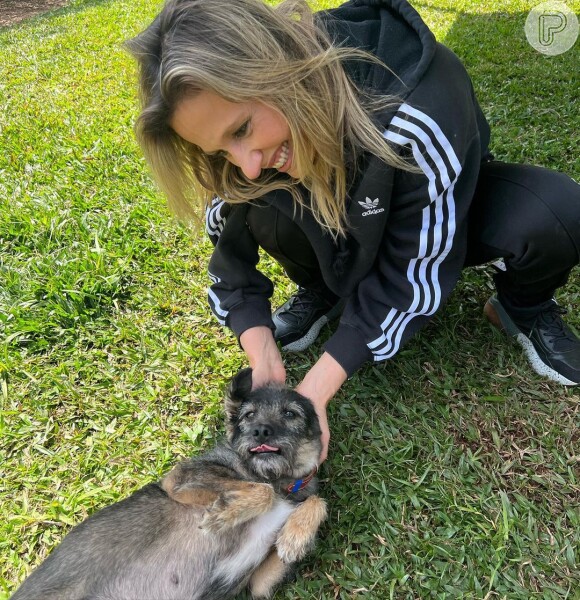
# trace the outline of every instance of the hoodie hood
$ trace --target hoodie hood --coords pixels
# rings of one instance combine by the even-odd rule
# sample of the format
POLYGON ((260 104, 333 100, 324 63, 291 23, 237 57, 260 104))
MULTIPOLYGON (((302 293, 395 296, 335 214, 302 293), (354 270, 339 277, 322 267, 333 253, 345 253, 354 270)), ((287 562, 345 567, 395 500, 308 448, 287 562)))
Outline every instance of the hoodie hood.
POLYGON ((351 80, 360 88, 368 92, 395 96, 401 100, 405 99, 418 84, 432 62, 436 47, 436 39, 415 9, 405 0, 351 0, 337 8, 317 13, 318 24, 325 29, 336 46, 353 47, 369 52, 379 58, 389 69, 369 61, 354 60, 345 62, 344 67, 351 80))

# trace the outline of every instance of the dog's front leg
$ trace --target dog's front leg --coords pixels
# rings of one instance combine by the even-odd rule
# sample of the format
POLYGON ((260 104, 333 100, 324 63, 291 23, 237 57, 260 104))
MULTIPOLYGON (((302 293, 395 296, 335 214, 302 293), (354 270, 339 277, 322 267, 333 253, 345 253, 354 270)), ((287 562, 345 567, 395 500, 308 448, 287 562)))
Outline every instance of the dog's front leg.
POLYGON ((176 466, 173 470, 162 479, 160 485, 170 498, 178 503, 193 507, 206 508, 212 505, 219 496, 219 492, 212 488, 205 485, 194 477, 188 477, 188 471, 181 464, 176 466))
POLYGON ((327 516, 326 503, 319 496, 310 496, 295 509, 286 522, 281 530, 276 542, 277 553, 281 560, 287 564, 295 562, 303 558, 313 543, 318 529, 327 516))
POLYGON ((229 490, 223 491, 215 501, 207 510, 202 520, 201 527, 213 532, 220 532, 237 526, 267 512, 272 508, 275 497, 275 493, 271 485, 262 483, 240 482, 233 483, 229 482, 229 490))

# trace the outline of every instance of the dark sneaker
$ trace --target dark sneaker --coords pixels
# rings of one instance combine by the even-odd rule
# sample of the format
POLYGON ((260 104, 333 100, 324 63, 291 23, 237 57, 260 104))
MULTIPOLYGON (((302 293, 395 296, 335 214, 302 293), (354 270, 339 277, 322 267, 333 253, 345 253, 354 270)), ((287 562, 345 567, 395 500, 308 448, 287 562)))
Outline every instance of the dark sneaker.
POLYGON ((523 348, 533 368, 537 373, 563 385, 573 386, 580 384, 580 339, 564 322, 561 317, 567 311, 551 300, 534 307, 507 311, 495 295, 485 304, 484 313, 492 324, 514 338, 523 348))
POLYGON ((272 317, 275 327, 274 338, 281 343, 281 349, 287 351, 302 351, 309 347, 317 338, 322 327, 331 320, 337 317, 343 309, 343 302, 332 303, 313 292, 304 288, 299 288, 297 292, 284 304, 273 313, 272 317))

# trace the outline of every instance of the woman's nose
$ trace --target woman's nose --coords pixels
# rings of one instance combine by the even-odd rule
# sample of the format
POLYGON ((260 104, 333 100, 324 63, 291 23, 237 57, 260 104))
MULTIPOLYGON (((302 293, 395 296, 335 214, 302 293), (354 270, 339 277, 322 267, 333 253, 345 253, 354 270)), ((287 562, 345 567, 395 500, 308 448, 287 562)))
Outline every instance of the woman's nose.
POLYGON ((263 155, 261 151, 257 150, 249 150, 241 149, 237 152, 230 152, 232 158, 232 162, 239 167, 247 178, 252 180, 257 178, 260 174, 262 169, 262 163, 263 155))

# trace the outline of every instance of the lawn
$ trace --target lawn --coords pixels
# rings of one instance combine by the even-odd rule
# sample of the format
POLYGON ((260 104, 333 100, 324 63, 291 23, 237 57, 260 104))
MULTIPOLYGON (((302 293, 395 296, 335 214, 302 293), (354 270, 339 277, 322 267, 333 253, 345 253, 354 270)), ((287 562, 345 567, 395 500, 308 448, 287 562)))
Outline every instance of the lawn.
MULTIPOLYGON (((0 598, 6 598, 28 571, 43 559, 75 522, 162 475, 178 460, 210 446, 223 432, 221 401, 224 384, 245 362, 236 340, 213 319, 206 305, 208 243, 172 220, 152 182, 133 138, 132 125, 137 112, 134 66, 120 44, 145 26, 160 7, 158 0, 73 0, 69 6, 0 32, 0 506, 0 598)), ((330 407, 331 448, 322 472, 322 494, 331 509, 316 549, 304 563, 299 581, 281 588, 275 599, 560 598, 580 599, 580 443, 579 432, 580 393, 547 382, 534 374, 515 345, 490 328, 480 313, 491 290, 489 268, 467 270, 449 302, 429 327, 387 364, 364 368, 347 382, 330 407)), ((465 61, 493 130, 492 150, 501 159, 540 164, 565 171, 580 181, 579 44, 563 55, 548 58, 531 49, 524 36, 525 17, 536 1, 429 0, 413 2, 435 33, 465 61)), ((569 311, 568 321, 580 329, 580 282, 577 269, 558 299, 569 311)), ((291 383, 301 379, 321 348, 317 344, 310 352, 286 357, 291 383)), ((276 304, 293 290, 279 268, 265 260, 264 268, 277 283, 276 304)))

